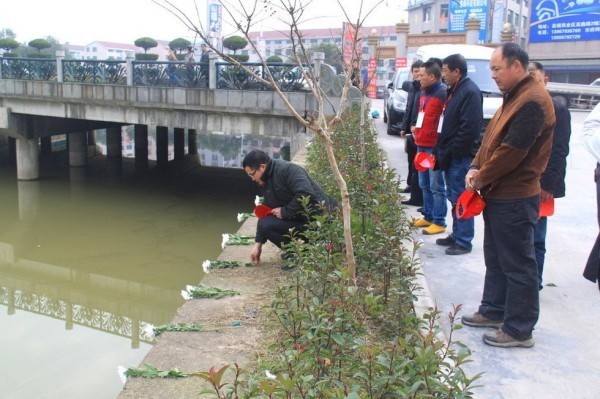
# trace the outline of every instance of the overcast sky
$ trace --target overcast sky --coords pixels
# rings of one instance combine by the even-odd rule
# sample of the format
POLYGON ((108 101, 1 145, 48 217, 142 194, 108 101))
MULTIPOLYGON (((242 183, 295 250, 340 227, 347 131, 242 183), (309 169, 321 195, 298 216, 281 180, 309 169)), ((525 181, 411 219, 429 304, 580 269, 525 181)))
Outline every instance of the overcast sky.
MULTIPOLYGON (((132 43, 135 39, 146 36, 159 40, 172 40, 178 37, 183 37, 193 41, 194 33, 188 30, 179 20, 151 0, 4 0, 0 16, 0 29, 9 28, 13 30, 18 42, 27 42, 34 39, 52 36, 62 43, 84 45, 96 40, 126 43, 132 43)), ((307 3, 303 27, 310 28, 326 28, 340 26, 345 19, 336 0, 286 0, 307 3)), ((365 21, 366 26, 394 25, 404 18, 407 0, 385 0, 365 21)), ((193 21, 197 22, 195 1, 202 23, 206 22, 206 0, 170 0, 178 7, 187 12, 193 21)), ((380 0, 341 0, 353 21, 358 17, 360 4, 364 2, 363 9, 368 10, 380 0)), ((264 30, 281 29, 280 14, 264 22, 262 26, 264 30)), ((226 16, 224 11, 223 35, 231 35, 233 31, 226 22, 226 16)), ((246 5, 253 4, 255 0, 242 0, 246 5)), ((231 4, 237 4, 238 0, 226 0, 231 4)), ((262 7, 264 0, 257 0, 262 7)), ((156 0, 160 3, 165 4, 164 0, 156 0)), ((278 4, 280 0, 270 0, 278 4)))

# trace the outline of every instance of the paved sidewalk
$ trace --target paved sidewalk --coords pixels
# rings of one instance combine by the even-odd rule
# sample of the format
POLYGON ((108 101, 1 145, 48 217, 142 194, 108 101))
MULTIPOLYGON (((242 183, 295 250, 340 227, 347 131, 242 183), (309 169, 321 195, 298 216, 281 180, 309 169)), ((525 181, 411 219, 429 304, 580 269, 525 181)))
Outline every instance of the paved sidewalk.
MULTIPOLYGON (((456 332, 453 338, 468 346, 472 352, 471 362, 466 369, 470 376, 480 372, 485 373, 477 382, 482 386, 473 390, 476 399, 522 399, 526 398, 557 399, 571 398, 582 399, 600 399, 596 378, 600 375, 600 347, 595 339, 600 332, 600 295, 597 286, 582 277, 583 268, 598 231, 596 212, 595 186, 593 180, 594 160, 580 144, 581 125, 588 112, 572 111, 572 129, 571 150, 567 165, 567 197, 556 200, 556 214, 549 218, 544 283, 556 286, 546 286, 540 293, 540 318, 534 332, 535 346, 531 349, 514 348, 510 349, 495 348, 484 344, 480 338, 486 329, 466 327, 456 332)), ((476 311, 481 298, 485 270, 482 247, 483 235, 483 219, 479 215, 476 219, 476 230, 473 252, 467 255, 449 256, 444 254, 444 248, 436 245, 435 240, 447 235, 427 236, 416 230, 415 237, 422 240, 424 244, 419 252, 426 281, 432 296, 431 300, 442 311, 444 331, 448 332, 447 315, 454 305, 462 304, 461 316, 476 311)), ((404 151, 404 140, 396 136, 387 136, 384 122, 380 118, 375 121, 380 143, 388 155, 389 166, 397 170, 402 178, 406 175, 406 155, 404 151)), ((372 106, 383 115, 382 102, 376 99, 372 106)), ((419 216, 415 207, 407 207, 408 215, 419 216)), ((451 225, 451 219, 448 215, 447 222, 451 225)))

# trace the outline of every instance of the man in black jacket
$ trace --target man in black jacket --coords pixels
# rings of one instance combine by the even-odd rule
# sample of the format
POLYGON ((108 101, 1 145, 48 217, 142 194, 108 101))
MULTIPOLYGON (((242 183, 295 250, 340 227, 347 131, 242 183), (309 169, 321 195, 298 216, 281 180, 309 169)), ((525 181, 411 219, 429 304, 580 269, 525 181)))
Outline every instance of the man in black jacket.
POLYGON ((407 186, 403 192, 410 192, 410 199, 401 202, 406 205, 423 206, 423 195, 418 183, 418 174, 413 164, 417 149, 412 133, 417 119, 421 86, 418 77, 423 61, 417 60, 412 63, 411 68, 413 79, 411 90, 408 93, 405 113, 401 127, 400 136, 405 138, 405 152, 407 153, 408 171, 406 180, 407 186))
MULTIPOLYGON (((540 197, 540 201, 544 201, 550 198, 561 198, 565 196, 566 159, 569 153, 569 144, 571 133, 571 117, 570 112, 567 107, 553 98, 553 102, 556 118, 556 123, 553 137, 551 154, 547 166, 540 179, 541 190, 540 197)), ((534 237, 535 255, 538 267, 538 281, 540 290, 543 288, 542 277, 546 250, 545 245, 547 226, 547 217, 544 216, 539 218, 534 230, 534 237)), ((528 68, 529 72, 544 86, 547 82, 547 78, 544 73, 544 69, 542 64, 538 62, 530 62, 528 68)))
POLYGON ((443 171, 446 184, 446 195, 452 206, 451 212, 453 221, 452 232, 448 237, 436 240, 436 244, 449 247, 444 252, 449 255, 459 255, 471 252, 474 233, 474 218, 460 219, 456 218, 455 209, 458 197, 465 191, 465 178, 472 160, 473 145, 480 134, 483 117, 483 97, 478 87, 467 75, 467 62, 461 54, 454 54, 445 58, 442 63, 442 72, 445 82, 448 86, 447 95, 442 116, 441 131, 434 150, 436 157, 436 167, 443 171))
POLYGON ((314 182, 303 168, 295 164, 280 159, 274 160, 261 150, 253 150, 245 156, 242 165, 244 170, 253 181, 258 184, 264 205, 272 209, 271 214, 258 220, 255 241, 251 254, 252 263, 259 263, 263 245, 268 240, 280 248, 291 241, 290 230, 301 231, 305 228, 309 221, 301 202, 303 197, 309 197, 309 212, 318 212, 324 207, 335 207, 335 202, 329 198, 318 184, 314 182))

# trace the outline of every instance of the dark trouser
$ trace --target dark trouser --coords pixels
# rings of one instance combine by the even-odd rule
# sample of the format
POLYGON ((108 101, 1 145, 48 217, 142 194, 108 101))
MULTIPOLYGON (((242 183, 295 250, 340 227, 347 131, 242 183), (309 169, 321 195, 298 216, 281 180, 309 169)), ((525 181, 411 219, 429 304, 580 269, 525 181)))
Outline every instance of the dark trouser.
POLYGON ((290 229, 294 228, 297 232, 305 229, 307 222, 303 220, 293 220, 279 219, 274 216, 270 215, 258 220, 255 241, 264 244, 268 240, 280 248, 291 241, 290 234, 290 229))
MULTIPOLYGON (((596 241, 591 251, 583 273, 584 277, 590 281, 594 282, 598 281, 598 285, 600 290, 600 232, 597 237, 596 241)), ((597 213, 598 223, 600 227, 600 163, 598 163, 595 172, 596 191, 597 197, 597 213)))
POLYGON ((410 202, 416 205, 423 205, 423 196, 422 191, 419 185, 418 174, 414 166, 414 159, 417 152, 417 148, 412 134, 405 135, 405 150, 407 154, 408 164, 407 184, 411 187, 410 195, 410 202))
POLYGON ((407 180, 406 178, 407 184, 412 186, 412 178, 415 173, 416 175, 416 170, 414 166, 414 159, 417 152, 417 148, 414 140, 414 136, 411 134, 406 134, 405 137, 405 152, 407 153, 408 169, 407 180))
POLYGON ((539 216, 539 195, 525 199, 500 201, 486 198, 487 204, 483 214, 485 224, 484 237, 484 255, 486 270, 483 295, 479 311, 484 316, 494 320, 504 320, 503 330, 515 339, 524 340, 530 338, 539 316, 539 296, 537 270, 534 249, 534 228, 539 216))
POLYGON ((545 245, 547 228, 547 217, 540 217, 538 221, 535 226, 534 233, 534 240, 535 254, 538 271, 538 283, 540 291, 543 287, 543 276, 542 278, 544 265, 546 249, 545 245))

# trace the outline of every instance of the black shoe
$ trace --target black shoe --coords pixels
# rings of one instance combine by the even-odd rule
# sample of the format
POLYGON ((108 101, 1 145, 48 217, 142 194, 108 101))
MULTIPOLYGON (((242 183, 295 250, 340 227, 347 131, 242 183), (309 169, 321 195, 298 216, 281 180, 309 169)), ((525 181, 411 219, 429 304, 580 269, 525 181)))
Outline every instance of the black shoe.
POLYGON ((411 188, 412 187, 408 186, 401 190, 402 193, 409 193, 411 192, 411 188))
POLYGON ((411 200, 404 200, 400 202, 404 205, 415 206, 420 206, 420 204, 412 202, 411 200))
POLYGON ((419 207, 418 209, 417 207, 417 211, 421 213, 423 212, 423 207, 419 207))
POLYGON ((471 249, 469 249, 462 247, 458 245, 453 245, 446 249, 445 252, 448 255, 459 255, 466 254, 471 252, 471 249))
POLYGON ((437 245, 450 247, 454 245, 455 245, 455 241, 451 236, 447 236, 449 237, 437 239, 436 242, 437 245))

